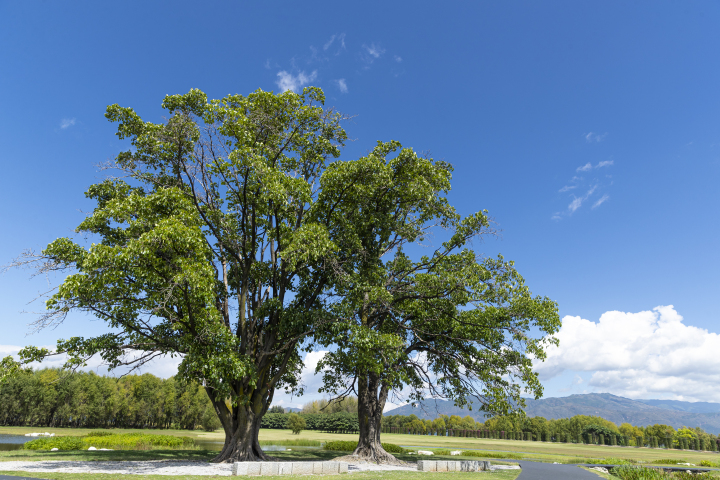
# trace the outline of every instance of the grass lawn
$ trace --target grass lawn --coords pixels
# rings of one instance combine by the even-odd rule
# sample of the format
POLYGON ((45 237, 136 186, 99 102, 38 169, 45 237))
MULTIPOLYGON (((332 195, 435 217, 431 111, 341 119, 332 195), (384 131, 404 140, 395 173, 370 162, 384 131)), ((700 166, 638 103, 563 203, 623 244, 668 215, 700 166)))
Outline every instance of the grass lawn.
MULTIPOLYGON (((388 480, 478 480, 484 478, 491 480, 515 480, 519 474, 520 470, 506 470, 508 471, 484 472, 449 472, 445 473, 423 472, 404 472, 392 471, 355 473, 350 475, 353 480, 373 480, 377 479, 388 480)), ((0 475, 19 476, 27 476, 52 480, 117 480, 117 474, 85 474, 51 473, 9 472, 0 470, 0 475)), ((197 476, 193 475, 183 476, 143 475, 131 475, 131 480, 196 480, 225 479, 229 477, 221 476, 197 476)), ((266 480, 287 480, 293 478, 308 478, 308 476, 300 476, 284 475, 282 476, 269 476, 257 477, 266 480)), ((348 478, 344 475, 338 478, 348 478)))
MULTIPOLYGON (((400 445, 426 448, 469 449, 487 451, 490 456, 485 458, 497 462, 492 457, 508 453, 518 455, 527 460, 568 463, 592 463, 600 459, 623 459, 652 464, 661 459, 672 459, 678 462, 689 462, 699 465, 702 459, 720 463, 720 454, 708 452, 572 444, 526 441, 518 441, 398 434, 382 434, 383 441, 400 445)), ((0 452, 0 461, 61 459, 68 460, 143 460, 166 459, 189 460, 209 460, 217 453, 201 448, 195 449, 171 450, 132 450, 105 452, 72 451, 68 452, 16 451, 0 452)), ((357 440, 357 434, 337 434, 306 430, 299 435, 294 435, 288 430, 260 429, 260 439, 262 443, 284 443, 300 440, 314 441, 357 440)), ((211 432, 179 430, 141 430, 111 429, 112 433, 150 433, 192 437, 197 440, 221 441, 225 438, 222 431, 211 432)), ((328 460, 344 454, 343 452, 327 452, 317 449, 302 449, 289 446, 294 450, 270 453, 281 460, 307 459, 328 460)), ((60 435, 83 436, 93 429, 73 429, 67 428, 49 429, 30 427, 0 427, 0 433, 22 434, 32 432, 46 431, 60 435)), ((419 458, 414 455, 398 455, 402 460, 415 461, 419 458)), ((436 456, 432 458, 456 460, 460 457, 436 456)), ((480 459, 484 457, 461 457, 465 459, 480 459)))

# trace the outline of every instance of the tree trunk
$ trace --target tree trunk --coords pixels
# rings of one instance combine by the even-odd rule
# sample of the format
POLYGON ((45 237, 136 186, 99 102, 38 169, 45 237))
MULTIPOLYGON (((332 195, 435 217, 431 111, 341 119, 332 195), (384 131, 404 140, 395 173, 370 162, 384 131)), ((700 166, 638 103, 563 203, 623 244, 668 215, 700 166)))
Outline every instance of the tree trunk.
POLYGON ((249 461, 269 461, 274 459, 263 452, 259 443, 259 431, 262 417, 254 414, 250 407, 241 407, 234 418, 230 419, 230 428, 225 428, 225 422, 222 422, 225 429, 225 443, 223 448, 219 455, 214 458, 211 462, 216 463, 229 463, 249 461))
POLYGON ((358 445, 353 453, 362 459, 378 463, 388 463, 399 464, 399 460, 391 454, 385 451, 381 444, 381 421, 388 390, 386 386, 379 387, 378 375, 370 374, 358 376, 358 410, 359 438, 358 445))

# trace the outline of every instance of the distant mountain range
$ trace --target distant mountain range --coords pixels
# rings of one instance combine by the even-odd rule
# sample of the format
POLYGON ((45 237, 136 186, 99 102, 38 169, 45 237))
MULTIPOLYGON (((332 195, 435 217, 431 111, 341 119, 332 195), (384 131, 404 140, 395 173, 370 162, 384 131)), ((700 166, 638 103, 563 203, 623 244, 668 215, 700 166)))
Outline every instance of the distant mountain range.
MULTIPOLYGON (((666 424, 678 428, 683 426, 703 428, 707 433, 720 434, 720 403, 700 402, 689 402, 665 400, 634 400, 605 393, 600 394, 579 394, 566 397, 549 398, 538 400, 526 399, 527 406, 525 410, 528 417, 541 416, 549 419, 566 418, 578 415, 590 415, 602 417, 619 425, 625 422, 638 426, 657 424, 666 424)), ((414 414, 420 418, 435 419, 439 414, 465 416, 469 415, 479 421, 484 421, 486 417, 475 409, 471 411, 454 406, 451 401, 429 400, 418 406, 407 405, 389 411, 385 415, 407 415, 414 414)))

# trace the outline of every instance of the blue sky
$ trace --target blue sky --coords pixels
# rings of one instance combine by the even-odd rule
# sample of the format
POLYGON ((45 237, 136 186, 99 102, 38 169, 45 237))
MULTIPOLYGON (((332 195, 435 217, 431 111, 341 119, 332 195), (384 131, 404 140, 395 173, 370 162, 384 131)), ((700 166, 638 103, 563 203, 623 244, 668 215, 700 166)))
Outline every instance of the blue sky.
MULTIPOLYGON (((4 170, 0 206, 0 263, 6 263, 26 248, 39 249, 59 236, 69 235, 92 205, 83 198, 84 189, 104 176, 94 167, 125 149, 102 114, 109 103, 132 107, 147 120, 160 121, 162 97, 199 88, 215 98, 233 93, 319 86, 327 93, 327 104, 355 117, 346 127, 351 139, 342 158, 357 158, 379 141, 392 139, 455 164, 452 201, 463 214, 487 208, 503 230, 501 237, 475 245, 480 252, 512 258, 532 291, 558 301, 561 316, 579 317, 574 331, 564 330, 565 346, 598 344, 596 330, 607 311, 604 342, 599 351, 635 361, 579 362, 565 350, 553 353, 553 367, 541 367, 550 397, 595 390, 646 398, 678 398, 720 401, 720 382, 699 372, 714 369, 720 301, 719 205, 720 151, 720 69, 718 65, 720 5, 715 2, 372 2, 261 2, 13 2, 0 0, 0 158, 4 170), (660 357, 677 359, 672 365, 647 367, 660 357), (636 334, 645 341, 618 345, 613 336, 627 340, 636 334), (652 385, 637 386, 640 378, 653 378, 652 385), (653 308, 672 305, 672 312, 653 308)), ((29 280, 28 272, 12 271, 0 276, 0 319, 6 351, 27 344, 52 344, 57 338, 102 332, 102 323, 80 316, 53 330, 26 337, 32 316, 18 312, 42 307, 26 304, 46 285, 43 279, 29 280)))

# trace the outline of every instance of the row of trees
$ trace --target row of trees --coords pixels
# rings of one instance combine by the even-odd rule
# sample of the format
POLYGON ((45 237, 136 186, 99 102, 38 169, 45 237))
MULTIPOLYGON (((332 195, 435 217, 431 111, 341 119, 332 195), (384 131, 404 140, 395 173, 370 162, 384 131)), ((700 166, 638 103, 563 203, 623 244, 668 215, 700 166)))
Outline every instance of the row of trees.
POLYGON ((0 425, 15 426, 96 428, 164 428, 193 429, 201 427, 211 431, 221 427, 210 401, 201 385, 194 381, 180 382, 174 378, 160 379, 150 374, 130 375, 119 378, 97 375, 91 372, 79 372, 71 375, 58 369, 44 369, 11 377, 0 385, 0 425))
POLYGON ((578 415, 568 418, 547 420, 543 417, 521 417, 503 416, 491 418, 482 423, 469 416, 464 417, 441 415, 433 420, 425 419, 421 420, 415 415, 388 415, 383 420, 383 431, 390 433, 406 433, 426 435, 443 435, 469 437, 508 439, 615 445, 694 449, 718 451, 719 436, 705 432, 701 427, 690 428, 686 426, 676 430, 671 426, 662 424, 643 426, 634 426, 628 423, 623 423, 619 426, 608 420, 595 416, 578 415))

